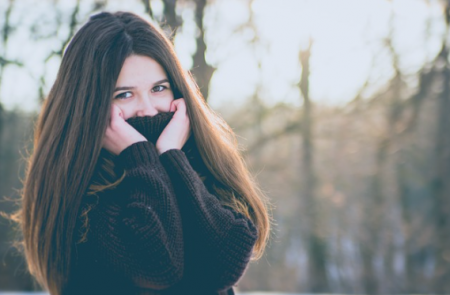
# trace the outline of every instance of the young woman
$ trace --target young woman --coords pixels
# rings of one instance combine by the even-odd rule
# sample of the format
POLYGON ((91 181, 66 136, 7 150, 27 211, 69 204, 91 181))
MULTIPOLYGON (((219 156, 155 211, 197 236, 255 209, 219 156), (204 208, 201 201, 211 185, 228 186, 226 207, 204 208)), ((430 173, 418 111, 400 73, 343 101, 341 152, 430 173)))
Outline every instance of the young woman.
POLYGON ((35 132, 35 146, 30 158, 24 183, 22 208, 14 217, 20 222, 23 234, 23 248, 28 268, 39 284, 53 295, 66 294, 233 294, 233 287, 243 274, 251 258, 261 258, 269 233, 269 218, 265 199, 249 173, 238 151, 233 132, 205 103, 192 77, 183 70, 170 42, 157 28, 134 14, 122 12, 112 14, 104 12, 93 16, 75 35, 65 51, 57 78, 42 109, 35 132))

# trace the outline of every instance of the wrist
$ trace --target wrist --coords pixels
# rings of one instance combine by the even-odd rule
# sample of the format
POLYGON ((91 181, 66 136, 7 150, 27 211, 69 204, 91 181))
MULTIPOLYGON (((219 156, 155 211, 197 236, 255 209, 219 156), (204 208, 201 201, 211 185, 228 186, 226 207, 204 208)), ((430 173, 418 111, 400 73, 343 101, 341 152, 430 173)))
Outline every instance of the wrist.
POLYGON ((128 148, 134 144, 139 142, 143 142, 148 141, 147 139, 143 138, 142 139, 131 141, 127 143, 122 146, 120 151, 119 154, 124 150, 128 148))
POLYGON ((160 146, 156 145, 156 149, 159 155, 160 155, 169 150, 177 149, 181 149, 180 148, 171 146, 160 146))
POLYGON ((173 148, 166 147, 162 148, 157 146, 156 147, 158 154, 159 155, 160 155, 169 150, 173 148))

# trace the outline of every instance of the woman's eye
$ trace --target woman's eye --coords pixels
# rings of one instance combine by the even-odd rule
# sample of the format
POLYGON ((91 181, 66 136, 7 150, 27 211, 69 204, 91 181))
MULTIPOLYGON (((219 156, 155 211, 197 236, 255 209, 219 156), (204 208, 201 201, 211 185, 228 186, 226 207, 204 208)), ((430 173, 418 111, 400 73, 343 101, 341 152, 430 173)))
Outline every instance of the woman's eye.
POLYGON ((167 87, 162 85, 158 85, 154 87, 153 87, 151 91, 154 92, 161 92, 166 89, 167 89, 167 87))
POLYGON ((115 98, 118 99, 125 99, 131 97, 131 92, 126 92, 122 93, 116 96, 115 98))

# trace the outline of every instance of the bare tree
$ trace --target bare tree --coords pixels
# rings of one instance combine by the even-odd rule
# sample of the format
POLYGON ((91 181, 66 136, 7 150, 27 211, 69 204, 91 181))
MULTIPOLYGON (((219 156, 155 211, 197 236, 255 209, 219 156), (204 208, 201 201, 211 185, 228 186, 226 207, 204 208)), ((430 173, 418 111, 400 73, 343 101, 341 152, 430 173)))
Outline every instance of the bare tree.
POLYGON ((327 273, 326 270, 327 252, 327 248, 323 233, 323 223, 318 201, 316 198, 316 188, 317 178, 315 174, 314 159, 314 126, 313 115, 314 111, 309 92, 310 58, 311 54, 312 40, 310 40, 308 49, 300 51, 299 57, 302 68, 302 72, 299 86, 303 99, 303 112, 301 120, 302 151, 301 174, 304 177, 300 181, 302 185, 301 190, 301 197, 304 201, 305 207, 303 211, 308 213, 306 223, 308 227, 306 236, 307 242, 307 252, 309 256, 309 260, 308 264, 309 268, 309 288, 310 292, 329 292, 327 273))
MULTIPOLYGON (((5 57, 9 38, 14 29, 10 23, 10 16, 13 9, 15 0, 9 0, 7 8, 5 12, 3 25, 2 30, 2 42, 3 52, 0 52, 0 87, 1 89, 4 72, 4 69, 9 65, 13 64, 19 66, 23 66, 22 62, 15 60, 10 60, 5 57)), ((3 109, 2 103, 0 97, 0 117, 3 109)))
MULTIPOLYGON (((450 194, 450 133, 448 129, 450 125, 450 118, 449 114, 450 106, 450 75, 449 52, 448 43, 444 41, 438 59, 441 67, 440 76, 442 87, 437 101, 436 128, 435 157, 434 161, 436 169, 433 176, 431 184, 434 200, 434 210, 436 234, 435 249, 434 255, 436 259, 435 278, 434 284, 436 287, 435 292, 440 293, 450 293, 450 283, 447 281, 450 276, 450 266, 449 268, 450 254, 449 248, 450 242, 450 202, 448 198, 450 194)), ((446 1, 443 4, 445 14, 446 30, 445 36, 448 36, 450 24, 450 3, 446 1)))
POLYGON ((210 81, 215 70, 215 68, 210 65, 206 62, 206 54, 207 46, 204 39, 205 33, 205 29, 203 21, 206 5, 207 7, 207 0, 194 0, 196 5, 195 12, 195 20, 199 33, 196 39, 197 48, 193 56, 193 68, 191 71, 196 79, 203 97, 207 100, 209 93, 209 87, 210 81))

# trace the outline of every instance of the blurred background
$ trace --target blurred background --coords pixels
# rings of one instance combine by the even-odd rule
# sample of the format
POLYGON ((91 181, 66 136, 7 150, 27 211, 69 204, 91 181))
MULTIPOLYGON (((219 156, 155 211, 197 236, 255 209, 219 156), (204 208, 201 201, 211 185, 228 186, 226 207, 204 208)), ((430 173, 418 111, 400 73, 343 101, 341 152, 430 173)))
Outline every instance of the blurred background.
MULTIPOLYGON (((161 27, 172 39, 183 66, 194 74, 209 105, 228 122, 237 134, 241 148, 251 170, 272 202, 274 223, 270 242, 263 258, 251 264, 238 285, 238 291, 268 291, 306 293, 389 294, 421 293, 450 294, 450 67, 449 50, 450 0, 203 0, 0 0, 0 211, 9 213, 18 208, 13 204, 19 197, 25 166, 26 149, 31 150, 33 127, 41 106, 55 79, 65 46, 72 36, 91 14, 104 10, 127 10, 138 14, 161 27)), ((11 245, 19 235, 10 221, 0 217, 0 290, 37 290, 27 272, 23 259, 11 245)))

